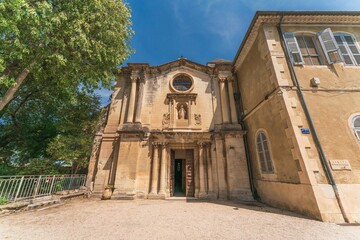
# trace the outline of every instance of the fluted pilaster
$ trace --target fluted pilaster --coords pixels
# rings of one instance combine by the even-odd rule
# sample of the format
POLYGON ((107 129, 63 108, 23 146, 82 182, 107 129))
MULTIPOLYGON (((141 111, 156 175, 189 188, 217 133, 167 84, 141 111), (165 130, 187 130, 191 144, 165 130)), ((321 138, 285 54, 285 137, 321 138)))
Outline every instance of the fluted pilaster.
POLYGON ((134 76, 131 76, 131 88, 129 104, 128 109, 127 119, 127 123, 132 123, 134 118, 134 108, 135 104, 136 90, 136 84, 138 77, 134 76))
POLYGON ((153 145, 153 160, 152 166, 151 185, 151 189, 150 194, 152 195, 156 195, 157 193, 158 188, 159 170, 159 156, 158 152, 159 148, 159 143, 154 142, 153 145))
POLYGON ((208 193, 212 192, 214 191, 213 186, 212 168, 212 164, 211 153, 211 144, 207 144, 206 147, 206 156, 207 166, 208 188, 208 193))
POLYGON ((160 176, 160 181, 159 194, 161 195, 165 195, 166 181, 166 174, 167 158, 168 154, 167 147, 167 143, 161 143, 162 150, 161 159, 160 176))
POLYGON ((142 105, 143 93, 144 89, 145 79, 140 79, 139 84, 139 91, 137 95, 137 101, 135 117, 135 122, 137 123, 141 123, 141 113, 142 105))
POLYGON ((231 117, 231 121, 233 124, 237 124, 238 123, 236 109, 234 96, 233 83, 233 79, 232 77, 228 77, 228 85, 229 99, 230 107, 231 117))
POLYGON ((228 99, 226 91, 225 83, 226 79, 226 77, 219 77, 219 83, 220 91, 221 103, 222 117, 223 123, 229 123, 228 103, 228 99))
POLYGON ((205 169, 204 152, 204 148, 205 144, 201 142, 198 143, 199 149, 199 197, 204 197, 206 196, 205 173, 205 169))

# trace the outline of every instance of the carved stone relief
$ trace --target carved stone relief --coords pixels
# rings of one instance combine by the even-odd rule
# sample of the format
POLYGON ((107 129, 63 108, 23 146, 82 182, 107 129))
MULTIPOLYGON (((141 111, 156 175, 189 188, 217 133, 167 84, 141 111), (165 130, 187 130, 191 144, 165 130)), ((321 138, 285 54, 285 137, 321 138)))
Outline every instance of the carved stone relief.
POLYGON ((201 115, 202 114, 194 114, 195 124, 196 125, 201 125, 202 124, 201 115))
POLYGON ((163 127, 167 127, 169 125, 170 121, 170 113, 165 113, 164 115, 163 113, 163 118, 162 123, 163 127))

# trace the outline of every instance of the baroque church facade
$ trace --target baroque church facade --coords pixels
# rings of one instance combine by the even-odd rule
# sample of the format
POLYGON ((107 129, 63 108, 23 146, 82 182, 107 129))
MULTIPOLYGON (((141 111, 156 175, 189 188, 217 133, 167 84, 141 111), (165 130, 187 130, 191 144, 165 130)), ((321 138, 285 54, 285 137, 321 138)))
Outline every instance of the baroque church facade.
POLYGON ((251 201, 256 199, 269 205, 301 213, 322 221, 341 222, 360 222, 360 216, 360 39, 360 12, 257 12, 233 61, 215 60, 204 65, 183 58, 158 66, 151 66, 145 63, 130 63, 119 72, 104 128, 96 137, 100 144, 94 151, 89 164, 88 186, 92 186, 94 197, 107 195, 112 199, 133 199, 137 198, 160 199, 181 196, 189 198, 251 201))

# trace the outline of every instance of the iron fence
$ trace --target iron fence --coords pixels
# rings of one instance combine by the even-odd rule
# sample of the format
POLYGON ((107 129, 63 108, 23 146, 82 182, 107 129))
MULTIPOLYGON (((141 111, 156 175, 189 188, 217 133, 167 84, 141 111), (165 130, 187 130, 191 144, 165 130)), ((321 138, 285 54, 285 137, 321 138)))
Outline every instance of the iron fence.
POLYGON ((77 189, 85 185, 86 175, 22 175, 18 176, 0 176, 0 197, 5 199, 10 202, 14 202, 22 200, 33 199, 39 197, 51 195, 56 192, 67 190, 72 190, 77 189))

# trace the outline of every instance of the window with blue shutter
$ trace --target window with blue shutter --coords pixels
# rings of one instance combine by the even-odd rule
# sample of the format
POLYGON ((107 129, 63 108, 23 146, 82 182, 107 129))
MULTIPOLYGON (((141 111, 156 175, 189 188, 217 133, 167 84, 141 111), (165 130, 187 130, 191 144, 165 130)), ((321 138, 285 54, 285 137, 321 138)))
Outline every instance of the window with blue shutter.
POLYGON ((314 36, 307 34, 296 34, 296 38, 302 57, 304 61, 305 65, 322 65, 322 60, 318 50, 317 44, 318 45, 314 36))
POLYGON ((285 32, 284 35, 286 43, 287 48, 289 53, 290 53, 291 60, 295 65, 305 64, 303 57, 302 57, 300 49, 294 33, 290 32, 285 32))
POLYGON ((329 64, 330 64, 343 61, 342 55, 341 55, 339 46, 336 41, 334 36, 330 28, 328 28, 318 33, 318 37, 326 57, 329 64))
POLYGON ((340 49, 341 54, 345 64, 348 65, 360 65, 360 53, 358 45, 356 40, 354 36, 348 34, 340 33, 335 33, 334 36, 338 45, 340 49))

